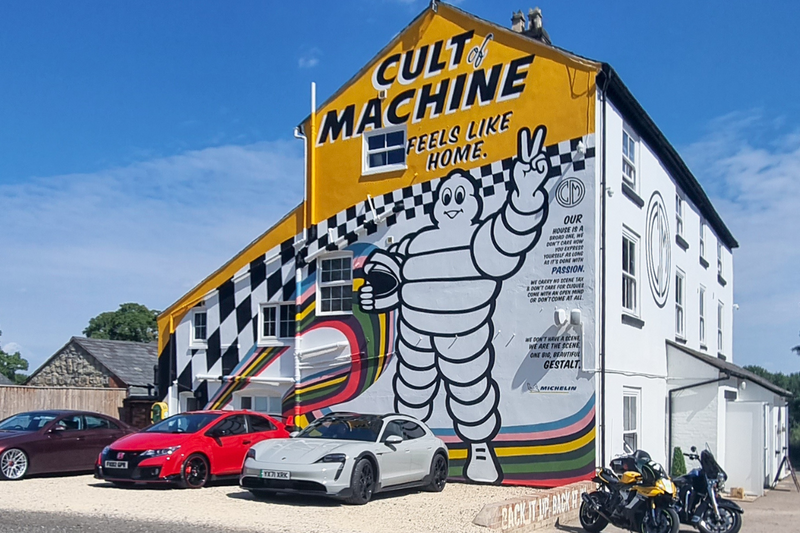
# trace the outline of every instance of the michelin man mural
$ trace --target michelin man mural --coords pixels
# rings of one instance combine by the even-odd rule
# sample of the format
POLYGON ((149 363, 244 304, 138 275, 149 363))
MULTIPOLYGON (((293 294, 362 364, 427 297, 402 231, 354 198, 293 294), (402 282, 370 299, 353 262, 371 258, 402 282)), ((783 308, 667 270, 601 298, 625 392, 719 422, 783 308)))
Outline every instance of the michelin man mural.
POLYGON ((430 418, 436 396, 443 386, 446 407, 457 436, 469 446, 464 476, 474 482, 500 483, 502 472, 491 443, 501 427, 498 386, 492 375, 495 357, 493 316, 496 299, 504 281, 520 270, 527 254, 537 243, 548 214, 548 195, 546 188, 550 167, 544 148, 546 128, 540 124, 533 133, 526 127, 518 131, 518 152, 511 170, 512 187, 499 210, 484 218, 482 201, 477 184, 468 172, 458 169, 451 172, 438 186, 429 224, 386 250, 374 250, 364 264, 366 281, 359 291, 360 308, 372 314, 398 310, 396 356, 399 364, 393 379, 394 410, 416 416, 424 421, 430 418))

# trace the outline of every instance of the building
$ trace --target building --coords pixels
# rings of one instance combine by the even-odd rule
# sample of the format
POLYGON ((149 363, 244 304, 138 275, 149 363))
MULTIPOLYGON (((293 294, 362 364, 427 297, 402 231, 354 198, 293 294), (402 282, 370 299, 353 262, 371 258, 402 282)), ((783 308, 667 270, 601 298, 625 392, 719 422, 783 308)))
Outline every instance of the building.
POLYGON ((138 427, 143 427, 149 424, 151 406, 155 400, 155 370, 157 363, 157 344, 76 337, 72 337, 69 342, 62 347, 29 376, 25 384, 29 386, 48 387, 73 387, 127 389, 127 394, 119 416, 124 421, 138 427))
POLYGON ((2 374, 0 374, 0 385, 14 385, 14 383, 4 375, 2 374))
POLYGON ((709 373, 720 370, 709 361, 732 362, 732 250, 739 246, 691 172, 610 66, 551 46, 538 11, 514 14, 512 29, 497 26, 444 3, 434 2, 335 94, 304 119, 295 133, 306 144, 305 197, 303 203, 169 308, 159 318, 159 389, 173 412, 196 408, 251 408, 285 416, 302 425, 332 410, 401 411, 417 415, 449 444, 452 478, 483 482, 554 486, 584 479, 627 445, 647 450, 664 463, 673 445, 688 446, 672 418, 679 415, 690 384, 702 381, 700 372, 686 371, 673 352, 701 354, 691 360, 709 373), (679 407, 665 416, 665 405, 673 396, 679 407))

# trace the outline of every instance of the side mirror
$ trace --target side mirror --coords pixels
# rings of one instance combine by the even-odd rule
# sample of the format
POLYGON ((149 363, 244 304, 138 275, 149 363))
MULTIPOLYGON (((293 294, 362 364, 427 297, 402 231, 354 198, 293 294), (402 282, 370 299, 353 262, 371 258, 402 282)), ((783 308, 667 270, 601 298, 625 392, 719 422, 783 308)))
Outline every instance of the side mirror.
POLYGON ((696 453, 697 449, 696 446, 691 446, 690 450, 692 453, 696 453))
POLYGON ((385 444, 389 445, 393 445, 398 444, 403 442, 403 438, 401 436, 397 435, 390 435, 384 440, 385 444))
POLYGON ((66 430, 66 427, 56 425, 49 430, 48 433, 55 433, 62 432, 66 430))

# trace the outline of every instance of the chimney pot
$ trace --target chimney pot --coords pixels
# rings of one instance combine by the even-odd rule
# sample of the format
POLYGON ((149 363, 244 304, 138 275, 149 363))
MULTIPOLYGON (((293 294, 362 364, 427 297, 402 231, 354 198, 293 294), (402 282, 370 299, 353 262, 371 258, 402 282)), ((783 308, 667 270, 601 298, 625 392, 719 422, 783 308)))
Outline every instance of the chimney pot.
POLYGON ((525 30, 525 18, 523 12, 520 10, 512 14, 511 21, 511 30, 518 33, 523 33, 525 30))

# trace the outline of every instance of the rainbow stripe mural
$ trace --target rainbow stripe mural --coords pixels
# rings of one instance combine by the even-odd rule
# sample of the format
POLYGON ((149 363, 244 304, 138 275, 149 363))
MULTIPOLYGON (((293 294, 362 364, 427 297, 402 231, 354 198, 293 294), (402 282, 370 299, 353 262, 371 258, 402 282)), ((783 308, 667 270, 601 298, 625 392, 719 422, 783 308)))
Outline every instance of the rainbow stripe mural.
POLYGON ((233 393, 242 390, 251 382, 251 378, 261 375, 267 368, 280 358, 289 348, 285 346, 258 348, 254 346, 230 374, 236 377, 224 383, 217 391, 207 404, 206 409, 225 409, 233 399, 233 393))

